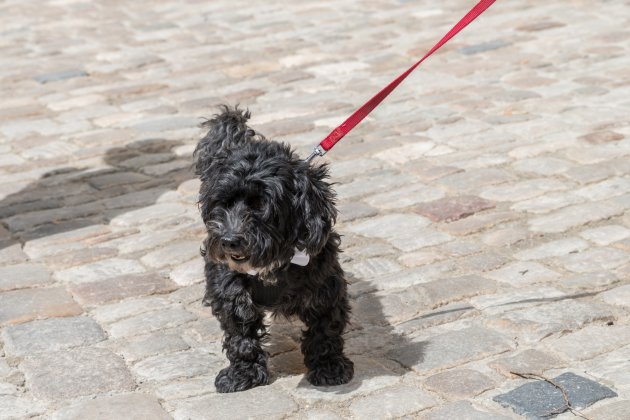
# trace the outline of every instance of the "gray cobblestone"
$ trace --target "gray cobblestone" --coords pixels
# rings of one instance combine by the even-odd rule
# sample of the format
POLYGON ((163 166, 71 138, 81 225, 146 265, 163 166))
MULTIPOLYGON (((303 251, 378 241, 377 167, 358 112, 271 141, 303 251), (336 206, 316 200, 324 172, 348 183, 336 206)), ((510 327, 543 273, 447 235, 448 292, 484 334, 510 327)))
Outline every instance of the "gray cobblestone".
POLYGON ((550 193, 530 199, 521 201, 512 205, 511 209, 518 211, 524 211, 536 214, 543 214, 566 207, 573 204, 578 204, 584 202, 584 199, 571 193, 561 192, 553 192, 555 193, 550 193))
POLYGON ((244 400, 239 394, 212 395, 185 400, 179 403, 174 413, 174 419, 179 420, 202 417, 212 419, 223 419, 233 415, 235 404, 238 404, 239 410, 239 414, 246 417, 254 416, 262 416, 269 419, 279 419, 295 411, 298 407, 294 401, 287 395, 279 392, 270 397, 264 392, 264 388, 257 388, 249 392, 250 398, 244 400))
POLYGON ((0 325, 6 325, 25 322, 38 318, 79 315, 83 312, 82 308, 72 299, 72 297, 65 289, 56 287, 57 288, 37 289, 26 289, 0 293, 0 325))
POLYGON ((159 354, 145 359, 139 362, 132 367, 133 371, 141 378, 154 381, 163 381, 186 377, 193 377, 208 373, 209 371, 218 372, 219 368, 222 367, 223 360, 206 352, 198 350, 192 350, 183 352, 159 354))
POLYGON ((424 420, 456 419, 479 420, 507 420, 509 417, 499 414, 479 410, 473 407, 471 403, 464 401, 459 401, 455 402, 449 403, 442 407, 427 413, 420 413, 419 419, 424 420))
POLYGON ((87 283, 99 280, 103 280, 123 275, 143 273, 145 269, 141 264, 134 260, 128 259, 112 258, 114 259, 103 260, 81 266, 74 267, 55 272, 53 276, 59 281, 65 282, 82 283, 87 283))
POLYGON ((493 399, 504 406, 512 408, 517 413, 529 417, 546 417, 550 412, 561 413, 569 409, 567 402, 568 399, 570 406, 580 409, 588 406, 601 399, 614 397, 618 395, 612 390, 586 378, 567 372, 551 380, 559 385, 561 389, 548 381, 538 381, 525 384, 507 393, 497 396, 493 399))
POLYGON ((387 190, 412 183, 414 180, 412 176, 387 173, 381 173, 381 176, 368 178, 360 178, 336 188, 336 192, 341 200, 355 199, 366 195, 377 194, 387 190))
POLYGON ((574 275, 563 278, 559 283, 563 288, 571 290, 592 290, 603 289, 619 281, 618 276, 608 271, 603 271, 599 272, 592 272, 574 275))
POLYGON ((158 354, 164 354, 178 351, 187 350, 189 346, 179 335, 173 334, 164 334, 161 331, 143 338, 130 340, 127 344, 124 344, 120 351, 126 360, 130 362, 134 362, 141 359, 158 354))
POLYGON ((415 204, 437 200, 444 196, 444 191, 421 184, 419 185, 411 185, 384 193, 371 195, 365 199, 367 203, 377 208, 384 209, 395 209, 407 207, 415 204))
POLYGON ((587 223, 609 218, 623 213, 624 209, 620 206, 614 203, 604 201, 577 205, 564 208, 548 215, 533 219, 529 221, 530 229, 539 232, 563 232, 573 227, 580 226, 587 223))
POLYGON ((529 286, 534 284, 543 283, 549 283, 559 278, 560 274, 536 262, 515 262, 504 267, 486 274, 489 277, 501 282, 508 283, 517 287, 529 286))
POLYGON ((29 257, 23 252, 20 244, 14 244, 0 250, 0 264, 4 265, 8 265, 20 263, 25 262, 29 257))
POLYGON ((584 363, 586 371, 591 375, 602 380, 610 381, 615 384, 617 390, 624 391, 624 395, 627 396, 630 385, 630 378, 625 374, 624 367, 630 355, 630 346, 626 346, 604 354, 594 358, 584 363))
POLYGON ((203 260, 199 258, 196 258, 179 265, 173 268, 170 273, 170 279, 178 285, 182 286, 186 286, 200 282, 204 280, 204 273, 203 275, 204 265, 203 260))
POLYGON ((111 225, 124 227, 131 226, 136 226, 140 224, 148 224, 151 222, 159 221, 167 219, 181 216, 186 213, 186 207, 180 204, 172 203, 163 203, 128 212, 111 220, 111 225))
POLYGON ((585 415, 587 415, 592 418, 597 418, 613 420, 623 420, 627 416, 628 410, 630 407, 630 400, 622 400, 613 402, 603 405, 598 405, 598 406, 588 410, 584 410, 585 415))
POLYGON ((531 349, 526 349, 513 356, 501 357, 490 363, 489 365, 500 373, 508 377, 513 377, 513 373, 542 375, 545 371, 563 366, 565 362, 553 354, 531 349))
POLYGON ((0 291, 10 290, 38 286, 45 285, 50 282, 50 274, 45 266, 38 264, 22 264, 18 265, 0 267, 0 291))
POLYGON ((374 416, 381 418, 399 417, 432 407, 437 403, 436 399, 420 389, 410 386, 400 385, 390 388, 380 390, 362 399, 354 401, 349 408, 356 418, 366 418, 374 416))
POLYGON ((294 378, 290 381, 281 382, 281 386, 291 394, 296 400, 306 402, 310 404, 321 401, 338 402, 343 402, 359 396, 368 394, 387 387, 392 386, 400 382, 400 379, 393 369, 395 364, 387 361, 370 359, 364 356, 356 356, 352 358, 355 365, 355 380, 357 382, 336 387, 324 388, 317 388, 307 384, 303 379, 298 378, 294 378), (360 387, 356 387, 356 383, 361 383, 360 387))
POLYGON ((463 236, 478 232, 509 220, 515 218, 514 214, 506 212, 487 212, 477 214, 467 218, 450 223, 442 227, 442 229, 453 235, 463 236))
POLYGON ((596 321, 610 321, 615 319, 613 312, 606 306, 598 304, 592 304, 569 300, 550 303, 530 308, 521 309, 506 313, 488 323, 492 326, 510 331, 527 341, 537 341, 552 334, 567 330, 575 330, 596 321))
POLYGON ((49 73, 44 74, 34 77, 35 80, 43 84, 51 82, 63 80, 71 78, 89 76, 85 71, 76 69, 67 70, 49 73))
POLYGON ((612 178, 593 185, 590 185, 577 190, 574 192, 575 194, 593 201, 598 201, 620 195, 630 192, 630 180, 623 178, 612 178))
POLYGON ((392 351, 389 356, 402 364, 419 371, 427 372, 459 365, 469 361, 476 360, 511 350, 514 346, 511 340, 504 336, 488 329, 476 327, 461 330, 438 335, 427 340, 421 350, 421 357, 418 362, 418 346, 410 346, 392 351))
POLYGON ((610 290, 599 295, 605 302, 616 305, 630 306, 630 285, 623 285, 618 287, 617 287, 610 290))
POLYGON ((44 414, 46 411, 46 404, 41 401, 35 400, 33 399, 10 395, 0 395, 0 406, 3 407, 3 415, 7 418, 20 418, 31 417, 40 414, 44 414))
POLYGON ((558 262, 568 270, 580 273, 614 269, 628 262, 630 255, 623 251, 612 248, 594 248, 576 254, 572 254, 559 258, 558 262))
POLYGON ((71 284, 68 287, 77 301, 84 305, 92 305, 138 296, 165 293, 175 290, 176 288, 175 284, 155 273, 149 274, 127 275, 99 280, 87 283, 71 284))
POLYGON ((215 393, 214 384, 215 378, 215 374, 211 374, 188 378, 180 378, 176 381, 172 382, 168 382, 156 388, 155 392, 158 397, 166 401, 177 400, 181 400, 187 398, 195 397, 207 394, 215 393))
POLYGON ((84 348, 75 350, 44 353, 27 357, 20 367, 25 371, 27 383, 36 397, 44 399, 63 399, 111 391, 130 390, 134 388, 134 382, 122 359, 105 349, 93 348, 84 348))
POLYGON ((588 243, 578 238, 568 238, 545 243, 534 248, 524 250, 516 253, 515 257, 521 260, 536 260, 559 256, 563 256, 587 249, 588 247, 588 243))
POLYGON ((571 168, 574 165, 565 160, 552 157, 536 157, 538 158, 524 159, 516 162, 512 165, 517 171, 529 173, 533 173, 543 175, 552 175, 564 172, 571 168))
POLYGON ((601 246, 605 246, 624 239, 630 237, 630 229, 617 225, 609 225, 588 229, 580 233, 581 237, 601 246))
POLYGON ((482 191, 480 195, 483 198, 494 201, 518 201, 532 198, 543 194, 548 191, 564 190, 567 189, 567 185, 556 180, 550 179, 536 179, 532 180, 524 181, 520 183, 512 184, 508 186, 502 186, 490 187, 482 191))
POLYGON ((424 384, 427 388, 444 396, 450 399, 461 399, 473 397, 485 391, 493 388, 497 384, 492 379, 480 372, 470 369, 454 369, 430 376, 425 380, 424 384))
POLYGON ((554 288, 537 285, 533 287, 527 287, 515 289, 510 289, 508 291, 491 295, 483 295, 471 298, 470 302, 474 307, 484 311, 488 314, 495 313, 500 313, 512 310, 518 308, 526 307, 533 302, 542 299, 551 301, 566 296, 566 293, 554 288))
POLYGON ((42 352, 53 351, 80 346, 84 346, 99 342, 106 338, 105 334, 98 324, 88 317, 71 317, 67 318, 53 318, 35 321, 6 328, 2 334, 5 344, 4 349, 7 354, 22 356, 42 352))
POLYGON ((52 418, 55 420, 76 420, 89 418, 95 420, 106 420, 116 418, 136 419, 139 420, 149 418, 159 420, 165 420, 171 418, 162 408, 155 397, 138 393, 136 394, 124 394, 113 396, 108 396, 91 400, 84 401, 57 411, 52 418))
POLYGON ((171 244, 150 253, 141 258, 142 263, 150 267, 161 268, 167 265, 171 265, 185 262, 193 258, 199 258, 199 253, 200 245, 199 241, 189 241, 185 242, 179 242, 171 244))
POLYGON ((155 331, 165 328, 172 328, 193 320, 197 317, 181 308, 169 308, 158 311, 142 313, 116 322, 109 326, 110 335, 115 338, 122 337, 128 337, 143 333, 155 331))
POLYGON ((545 340, 544 343, 550 349, 565 356, 565 359, 576 360, 590 359, 598 355, 624 346, 630 344, 630 328, 626 325, 614 325, 606 326, 590 325, 578 331, 563 336, 556 339, 545 340))
POLYGON ((356 277, 363 278, 368 278, 395 272, 402 270, 403 267, 396 263, 388 259, 384 258, 375 257, 373 258, 368 258, 358 263, 352 265, 349 269, 356 277))

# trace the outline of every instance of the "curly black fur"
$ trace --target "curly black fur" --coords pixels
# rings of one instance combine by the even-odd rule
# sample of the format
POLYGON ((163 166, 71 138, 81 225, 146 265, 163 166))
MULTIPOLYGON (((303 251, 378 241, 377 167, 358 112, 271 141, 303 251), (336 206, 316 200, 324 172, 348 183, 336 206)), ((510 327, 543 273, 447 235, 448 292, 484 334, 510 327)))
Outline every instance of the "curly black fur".
POLYGON ((224 332, 223 348, 231 365, 218 374, 215 383, 218 392, 236 392, 268 383, 267 354, 262 343, 267 334, 263 319, 265 310, 271 310, 275 315, 298 316, 305 323, 301 347, 308 372, 307 378, 313 385, 336 385, 349 382, 353 376, 353 364, 343 353, 343 333, 349 318, 350 310, 346 291, 347 285, 338 260, 340 237, 333 229, 337 213, 334 203, 334 194, 327 180, 327 166, 312 166, 300 159, 287 145, 267 140, 246 125, 250 113, 234 108, 224 107, 222 112, 203 125, 210 130, 195 149, 196 173, 201 178, 200 209, 208 234, 201 252, 205 260, 206 290, 204 302, 210 305, 224 332), (311 256, 308 265, 300 266, 290 263, 296 247, 311 256), (257 274, 247 274, 255 270, 257 274))

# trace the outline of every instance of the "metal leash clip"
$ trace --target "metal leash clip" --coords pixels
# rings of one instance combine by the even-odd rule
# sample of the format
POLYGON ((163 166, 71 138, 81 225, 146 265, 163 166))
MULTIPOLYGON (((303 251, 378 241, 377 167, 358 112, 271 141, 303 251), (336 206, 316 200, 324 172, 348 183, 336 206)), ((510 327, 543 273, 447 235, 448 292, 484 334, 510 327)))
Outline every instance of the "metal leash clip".
POLYGON ((320 146, 322 145, 317 145, 313 150, 309 156, 304 160, 309 163, 317 156, 321 156, 320 157, 324 156, 327 152, 320 146))

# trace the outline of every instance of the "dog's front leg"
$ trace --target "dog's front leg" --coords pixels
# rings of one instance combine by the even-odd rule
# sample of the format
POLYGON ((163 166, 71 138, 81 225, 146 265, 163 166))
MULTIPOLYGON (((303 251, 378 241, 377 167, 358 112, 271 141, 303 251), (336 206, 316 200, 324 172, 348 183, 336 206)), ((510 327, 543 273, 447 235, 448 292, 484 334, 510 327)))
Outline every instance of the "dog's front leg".
POLYGON ((218 392, 235 392, 244 390, 268 383, 267 360, 268 356, 262 346, 261 340, 266 335, 263 314, 256 308, 246 287, 246 280, 244 275, 231 272, 211 273, 219 276, 208 281, 208 292, 213 313, 219 320, 224 333, 223 348, 231 365, 221 370, 215 380, 215 385, 218 392))
POLYGON ((307 328, 302 337, 301 349, 304 355, 305 364, 308 369, 307 380, 312 384, 317 386, 328 385, 338 385, 347 383, 352 379, 354 372, 354 363, 343 354, 344 341, 342 335, 349 318, 350 309, 346 293, 345 281, 338 277, 331 277, 328 282, 328 287, 321 288, 319 292, 321 295, 311 301, 311 307, 306 307, 300 316, 307 328))

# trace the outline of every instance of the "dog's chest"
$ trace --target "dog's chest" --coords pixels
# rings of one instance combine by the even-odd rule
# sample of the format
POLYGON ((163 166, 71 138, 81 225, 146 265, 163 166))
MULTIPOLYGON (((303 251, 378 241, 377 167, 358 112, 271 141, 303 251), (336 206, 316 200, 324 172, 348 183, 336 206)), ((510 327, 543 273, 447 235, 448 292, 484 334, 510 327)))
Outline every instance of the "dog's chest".
POLYGON ((270 308, 276 305, 279 301, 284 288, 277 283, 265 283, 256 280, 252 282, 251 291, 252 300, 257 305, 270 308))

